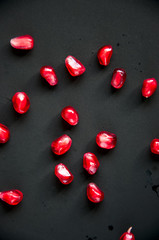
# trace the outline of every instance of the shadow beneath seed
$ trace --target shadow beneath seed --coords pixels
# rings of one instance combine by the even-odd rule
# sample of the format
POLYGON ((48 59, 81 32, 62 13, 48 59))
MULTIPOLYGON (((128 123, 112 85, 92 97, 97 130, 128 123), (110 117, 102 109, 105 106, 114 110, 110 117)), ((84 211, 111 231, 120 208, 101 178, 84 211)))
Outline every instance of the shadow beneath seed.
POLYGON ((30 51, 34 51, 32 49, 30 50, 24 50, 16 49, 11 46, 8 47, 9 51, 11 50, 13 54, 19 57, 22 57, 30 54, 32 52, 30 51))

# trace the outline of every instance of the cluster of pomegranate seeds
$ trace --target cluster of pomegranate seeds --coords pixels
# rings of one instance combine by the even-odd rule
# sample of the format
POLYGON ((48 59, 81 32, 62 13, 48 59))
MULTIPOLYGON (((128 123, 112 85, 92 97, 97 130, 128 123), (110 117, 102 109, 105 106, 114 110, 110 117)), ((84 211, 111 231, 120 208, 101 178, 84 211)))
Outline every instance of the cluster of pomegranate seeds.
POLYGON ((5 143, 9 140, 10 136, 10 131, 7 126, 4 125, 0 123, 0 143, 5 143))
POLYGON ((10 205, 16 205, 20 203, 22 201, 23 197, 23 193, 21 191, 17 190, 8 190, 10 191, 6 191, 0 192, 0 199, 10 205))
POLYGON ((65 60, 65 64, 68 71, 73 77, 79 76, 83 74, 86 70, 84 66, 79 60, 74 57, 69 55, 65 60))
POLYGON ((124 84, 126 79, 126 74, 125 70, 120 68, 116 68, 113 73, 112 79, 111 82, 112 87, 116 88, 117 89, 121 88, 124 84))
POLYGON ((157 83, 156 79, 152 78, 148 79, 147 79, 143 81, 142 92, 142 96, 146 98, 148 98, 156 91, 157 87, 157 83))
POLYGON ((102 201, 103 201, 104 197, 104 192, 102 192, 102 190, 94 183, 89 183, 87 187, 87 196, 90 201, 94 203, 98 203, 102 201))
POLYGON ((98 169, 100 164, 96 156, 95 155, 95 154, 88 152, 84 154, 83 159, 83 168, 91 175, 95 174, 96 173, 98 169))
POLYGON ((98 59, 100 64, 106 66, 110 63, 110 61, 113 51, 113 49, 111 45, 108 45, 101 47, 98 52, 97 55, 98 59))
POLYGON ((120 240, 135 240, 135 237, 133 233, 131 233, 132 227, 131 227, 127 230, 128 231, 124 233, 120 238, 120 240))
POLYGON ((57 165, 56 164, 55 171, 55 175, 57 176, 61 183, 66 185, 70 184, 73 180, 74 177, 73 176, 69 169, 62 163, 61 163, 57 165))
POLYGON ((68 123, 73 126, 78 124, 79 118, 79 116, 77 112, 73 107, 69 106, 68 106, 64 108, 61 113, 62 118, 68 123))
POLYGON ((96 137, 96 142, 99 147, 106 149, 111 149, 115 147, 116 146, 117 138, 115 134, 105 131, 102 131, 98 133, 96 137))
POLYGON ((16 112, 21 113, 19 114, 23 114, 26 113, 29 109, 30 105, 30 101, 29 98, 25 92, 19 92, 15 93, 15 94, 12 99, 13 106, 16 112))
POLYGON ((50 66, 43 66, 42 68, 41 66, 40 72, 41 76, 52 86, 53 86, 57 85, 58 81, 58 79, 56 75, 55 70, 50 66))
POLYGON ((67 135, 65 134, 61 136, 52 142, 51 147, 53 153, 57 155, 61 155, 67 152, 70 148, 72 144, 72 139, 67 135))
POLYGON ((29 50, 33 48, 34 46, 34 40, 32 36, 28 35, 22 35, 24 36, 19 36, 11 39, 10 42, 11 46, 16 49, 27 50, 29 50))

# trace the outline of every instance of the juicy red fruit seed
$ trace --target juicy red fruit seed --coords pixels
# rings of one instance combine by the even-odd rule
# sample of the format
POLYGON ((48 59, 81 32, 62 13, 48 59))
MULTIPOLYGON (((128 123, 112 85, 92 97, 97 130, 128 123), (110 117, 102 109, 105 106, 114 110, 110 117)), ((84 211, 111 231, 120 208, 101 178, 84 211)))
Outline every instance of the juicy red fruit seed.
POLYGON ((64 108, 61 113, 62 118, 71 125, 73 126, 78 124, 79 118, 77 111, 72 107, 70 106, 68 106, 64 108))
POLYGON ((111 45, 105 45, 107 46, 102 46, 104 47, 100 48, 97 54, 98 59, 100 64, 106 66, 110 63, 110 61, 113 51, 113 49, 111 45))
POLYGON ((61 183, 66 185, 71 183, 73 181, 74 177, 70 171, 69 170, 64 164, 60 163, 61 164, 56 165, 55 170, 55 175, 57 176, 61 183))
POLYGON ((106 149, 111 149, 115 147, 116 146, 117 138, 115 134, 105 131, 102 131, 98 133, 96 137, 96 142, 99 147, 106 149))
POLYGON ((92 175, 95 174, 98 169, 100 164, 96 156, 95 155, 95 154, 88 152, 84 154, 83 159, 83 167, 88 173, 92 175))
POLYGON ((29 50, 33 48, 34 46, 34 40, 32 36, 28 35, 22 35, 24 36, 19 36, 11 39, 10 42, 11 46, 16 49, 27 50, 29 50))
POLYGON ((5 202, 9 204, 10 205, 16 205, 20 203, 22 201, 23 197, 23 193, 21 191, 17 190, 8 190, 10 191, 6 191, 0 192, 0 199, 5 202))
POLYGON ((131 233, 132 227, 131 227, 127 230, 128 231, 124 233, 120 238, 120 240, 135 240, 135 237, 133 233, 131 233))
POLYGON ((0 143, 5 143, 9 140, 10 136, 10 131, 7 126, 4 125, 0 123, 0 143))
POLYGON ((116 88, 117 89, 121 88, 124 84, 126 80, 126 74, 125 70, 120 68, 116 68, 113 73, 113 74, 111 82, 112 87, 116 88))
POLYGON ((95 203, 99 203, 99 202, 103 201, 104 197, 104 192, 102 192, 100 188, 94 183, 89 183, 87 187, 87 196, 90 201, 95 203))
POLYGON ((55 70, 50 66, 43 66, 42 68, 41 66, 40 72, 41 76, 52 86, 53 86, 57 85, 58 81, 58 79, 56 75, 55 70))
POLYGON ((21 114, 26 113, 28 110, 30 106, 30 102, 29 98, 25 92, 19 92, 15 93, 15 94, 12 99, 13 106, 16 112, 17 112, 21 114))
POLYGON ((61 155, 65 153, 70 149, 72 143, 72 139, 67 135, 65 134, 63 135, 52 142, 51 146, 52 152, 58 155, 61 155))
POLYGON ((74 57, 69 55, 65 60, 65 64, 67 69, 71 75, 75 77, 78 76, 82 75, 85 71, 86 70, 84 66, 79 60, 74 57))
POLYGON ((156 79, 152 78, 148 79, 147 79, 143 81, 142 92, 142 96, 146 98, 148 98, 152 95, 153 95, 157 88, 157 83, 156 79))
POLYGON ((159 154, 159 139, 153 139, 150 145, 151 152, 155 154, 159 154))

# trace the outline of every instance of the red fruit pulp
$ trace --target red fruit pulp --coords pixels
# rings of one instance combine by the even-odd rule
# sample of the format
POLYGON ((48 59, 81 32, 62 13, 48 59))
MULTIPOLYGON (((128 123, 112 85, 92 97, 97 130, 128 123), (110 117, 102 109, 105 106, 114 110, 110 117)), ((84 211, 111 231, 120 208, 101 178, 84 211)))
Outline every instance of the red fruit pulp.
POLYGON ((103 201, 104 197, 104 194, 98 186, 94 183, 89 183, 87 187, 87 196, 90 201, 94 203, 98 203, 102 201, 103 201))
POLYGON ((133 233, 131 233, 132 227, 130 227, 127 232, 124 233, 120 238, 120 240, 135 240, 135 237, 133 233))
POLYGON ((5 143, 9 140, 10 136, 10 131, 7 126, 4 125, 0 123, 0 143, 5 143))
POLYGON ((20 203, 22 201, 23 197, 23 193, 21 191, 17 190, 8 190, 10 191, 6 191, 0 192, 0 199, 9 204, 10 205, 16 205, 20 203))
POLYGON ((61 164, 56 165, 55 170, 55 175, 57 176, 61 183, 66 185, 71 183, 72 182, 74 177, 73 176, 71 172, 69 170, 64 164, 60 163, 61 164))
POLYGON ((61 113, 62 118, 71 125, 73 126, 78 124, 79 118, 77 111, 72 107, 70 106, 68 106, 64 108, 61 113))
POLYGON ((106 149, 111 149, 115 147, 116 146, 117 138, 115 134, 105 131, 102 131, 98 133, 96 137, 96 142, 99 147, 106 149))
POLYGON ((15 93, 15 94, 12 99, 13 106, 16 112, 17 112, 21 114, 26 113, 28 110, 30 106, 30 102, 29 98, 25 92, 19 92, 15 93))
POLYGON ((65 60, 65 64, 67 69, 71 75, 75 77, 78 76, 82 75, 85 71, 86 70, 84 66, 79 60, 74 57, 69 55, 65 60))
POLYGON ((28 35, 22 35, 24 36, 19 36, 11 39, 10 42, 11 46, 16 49, 27 50, 29 50, 33 48, 34 46, 34 40, 32 36, 28 35))
POLYGON ((92 175, 95 174, 98 169, 100 164, 96 156, 95 155, 95 154, 88 152, 84 154, 83 159, 83 167, 88 173, 92 175))
POLYGON ((61 136, 52 142, 51 147, 51 148, 53 152, 54 153, 58 155, 61 155, 65 153, 70 149, 72 143, 72 139, 67 135, 65 134, 61 136))
POLYGON ((50 66, 43 66, 42 68, 41 66, 40 72, 41 76, 52 86, 53 86, 57 85, 58 81, 58 79, 56 75, 55 70, 50 66))
POLYGON ((142 96, 146 98, 148 98, 152 95, 153 95, 157 88, 157 83, 156 79, 152 78, 148 79, 147 79, 143 81, 142 92, 142 96))
POLYGON ((110 63, 110 61, 113 51, 113 49, 111 45, 105 45, 107 46, 102 46, 104 47, 100 48, 97 54, 98 59, 100 64, 106 66, 110 63))
POLYGON ((153 139, 150 145, 151 152, 155 154, 159 154, 159 139, 153 139))
POLYGON ((114 88, 118 89, 122 87, 124 84, 126 80, 126 74, 125 70, 120 68, 116 68, 113 73, 112 80, 111 79, 111 84, 114 88))

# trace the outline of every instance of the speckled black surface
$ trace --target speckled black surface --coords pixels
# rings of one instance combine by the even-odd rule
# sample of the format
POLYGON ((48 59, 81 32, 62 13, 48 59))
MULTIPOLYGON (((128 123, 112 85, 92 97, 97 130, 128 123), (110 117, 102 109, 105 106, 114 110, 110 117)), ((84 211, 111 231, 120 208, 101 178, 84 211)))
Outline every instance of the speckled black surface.
POLYGON ((12 137, 8 143, 0 147, 0 191, 16 188, 24 192, 24 201, 15 208, 0 204, 0 240, 7 240, 62 240, 66 239, 71 240, 116 240, 131 224, 137 240, 159 240, 159 234, 159 157, 153 156, 149 150, 149 145, 152 139, 159 136, 159 88, 153 97, 144 102, 141 96, 141 88, 143 80, 150 77, 155 77, 159 82, 159 1, 151 0, 68 0, 0 1, 0 122, 10 127, 12 137), (50 145, 52 141, 63 133, 67 133, 73 140, 72 147, 68 153, 60 157, 55 157, 51 152, 50 145), (111 151, 102 151, 96 146, 95 141, 96 134, 102 130, 113 132, 118 136, 118 142, 116 148, 111 151), (23 53, 15 51, 9 45, 10 38, 28 33, 35 38, 35 48, 31 51, 23 53), (29 112, 21 116, 15 113, 12 108, 11 99, 16 91, 24 91, 30 96, 31 106, 29 112), (73 79, 65 69, 64 60, 68 54, 75 56, 86 66, 87 70, 83 76, 73 79), (82 168, 82 156, 87 151, 91 151, 96 154, 100 162, 100 168, 96 175, 88 176, 82 168), (68 186, 62 186, 54 176, 54 168, 56 164, 62 162, 68 166, 74 175, 74 182, 68 186), (64 124, 60 116, 61 109, 67 105, 71 105, 76 108, 79 113, 80 119, 79 125, 71 128, 64 124), (93 205, 86 199, 86 186, 91 181, 95 182, 105 193, 105 199, 100 205, 93 205), (39 72, 41 65, 51 65, 55 68, 59 81, 59 85, 51 89, 40 77, 39 72), (127 73, 127 79, 123 88, 118 91, 113 91, 110 86, 112 72, 115 67, 123 67, 127 73), (96 55, 99 48, 106 44, 111 44, 114 50, 110 65, 105 68, 99 66, 96 55))

